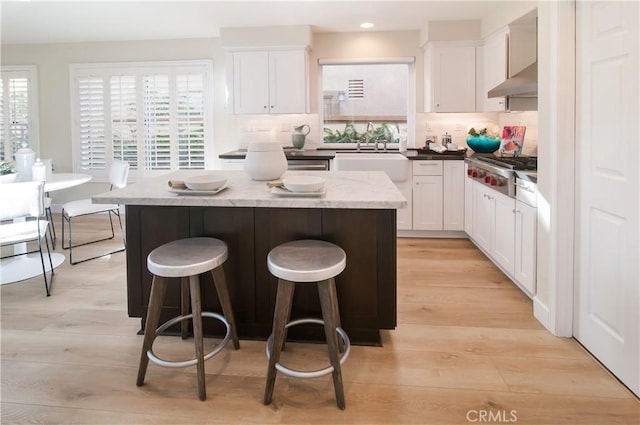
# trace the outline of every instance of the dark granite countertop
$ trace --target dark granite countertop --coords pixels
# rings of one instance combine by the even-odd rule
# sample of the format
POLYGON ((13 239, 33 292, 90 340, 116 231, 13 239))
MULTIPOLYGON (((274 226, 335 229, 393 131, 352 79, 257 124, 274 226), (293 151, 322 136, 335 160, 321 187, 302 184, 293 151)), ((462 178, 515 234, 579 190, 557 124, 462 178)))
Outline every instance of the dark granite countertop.
MULTIPOLYGON (((324 149, 299 151, 285 148, 284 151, 287 159, 296 160, 312 159, 323 160, 330 160, 334 158, 337 152, 356 153, 356 151, 351 149, 340 150, 324 149)), ((417 149, 410 149, 406 152, 401 152, 397 150, 388 150, 387 153, 401 153, 411 160, 462 160, 466 157, 466 153, 452 154, 427 153, 417 149)), ((224 153, 219 155, 219 159, 244 159, 247 152, 245 149, 242 149, 224 153)), ((374 151, 362 150, 359 152, 364 155, 374 151)))

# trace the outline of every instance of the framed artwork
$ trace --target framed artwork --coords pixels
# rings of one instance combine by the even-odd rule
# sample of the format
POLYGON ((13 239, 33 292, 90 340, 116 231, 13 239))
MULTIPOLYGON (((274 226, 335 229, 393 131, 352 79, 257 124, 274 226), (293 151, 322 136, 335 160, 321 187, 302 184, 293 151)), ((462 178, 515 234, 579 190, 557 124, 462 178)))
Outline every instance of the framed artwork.
POLYGON ((522 150, 526 128, 525 126, 504 126, 502 133, 502 139, 501 144, 499 149, 501 154, 511 154, 515 156, 520 155, 522 150))

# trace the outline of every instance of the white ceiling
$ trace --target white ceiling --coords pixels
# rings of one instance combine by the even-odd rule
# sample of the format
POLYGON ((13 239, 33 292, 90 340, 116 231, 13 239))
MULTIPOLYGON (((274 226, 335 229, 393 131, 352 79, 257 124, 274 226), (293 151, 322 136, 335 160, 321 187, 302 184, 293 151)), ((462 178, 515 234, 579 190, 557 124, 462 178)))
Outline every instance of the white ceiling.
POLYGON ((359 24, 366 21, 375 23, 374 31, 421 30, 428 21, 480 19, 498 11, 502 1, 459 1, 446 0, 426 1, 354 1, 320 0, 286 1, 65 1, 44 0, 32 1, 1 0, 0 6, 1 24, 1 40, 3 44, 133 40, 218 37, 220 28, 229 27, 277 26, 286 25, 311 25, 314 32, 342 32, 361 31, 359 24))

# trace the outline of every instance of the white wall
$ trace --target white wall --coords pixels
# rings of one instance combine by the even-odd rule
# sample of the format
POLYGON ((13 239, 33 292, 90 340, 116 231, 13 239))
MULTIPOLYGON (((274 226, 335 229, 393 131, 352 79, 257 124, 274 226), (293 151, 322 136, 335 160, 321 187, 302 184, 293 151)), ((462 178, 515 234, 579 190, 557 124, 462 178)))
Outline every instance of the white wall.
POLYGON ((506 25, 512 22, 538 7, 538 1, 500 1, 500 7, 483 17, 481 24, 481 37, 485 38, 506 25))
MULTIPOLYGON (((215 93, 214 116, 214 142, 215 158, 221 153, 237 148, 235 116, 231 115, 225 102, 225 55, 219 44, 219 39, 191 39, 185 40, 140 41, 122 42, 3 45, 1 53, 1 65, 34 65, 38 66, 39 86, 39 113, 40 157, 52 159, 56 172, 72 172, 72 160, 69 65, 73 63, 154 61, 173 60, 212 59, 214 66, 214 89, 215 93)), ((52 194, 55 204, 108 190, 108 184, 89 183, 81 186, 52 194)))

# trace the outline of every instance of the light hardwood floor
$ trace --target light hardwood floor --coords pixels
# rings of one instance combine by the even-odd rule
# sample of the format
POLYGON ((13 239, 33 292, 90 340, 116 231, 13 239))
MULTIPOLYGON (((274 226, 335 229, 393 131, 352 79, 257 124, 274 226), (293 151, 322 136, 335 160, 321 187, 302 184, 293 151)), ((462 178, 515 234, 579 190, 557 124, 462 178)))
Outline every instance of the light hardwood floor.
MULTIPOLYGON (((383 333, 384 347, 354 347, 343 369, 347 408, 343 412, 336 407, 330 376, 313 380, 297 380, 278 375, 272 405, 261 405, 266 366, 263 341, 241 341, 241 350, 233 351, 230 345, 206 363, 208 400, 198 401, 194 369, 165 369, 151 364, 143 388, 135 385, 141 338, 137 333, 140 322, 126 315, 125 253, 72 266, 67 263, 57 268, 51 297, 46 298, 41 277, 1 287, 1 423, 121 424, 294 423, 355 424, 451 424, 494 423, 545 424, 640 424, 640 405, 637 399, 572 339, 553 338, 532 316, 532 302, 467 240, 400 239, 398 253, 398 328, 383 333)), ((314 344, 288 344, 282 360, 294 367, 312 368, 324 364, 326 346, 314 344)), ((155 345, 156 352, 169 358, 191 354, 192 342, 164 336, 155 345)), ((103 226, 93 219, 76 230, 95 231, 103 226)))

